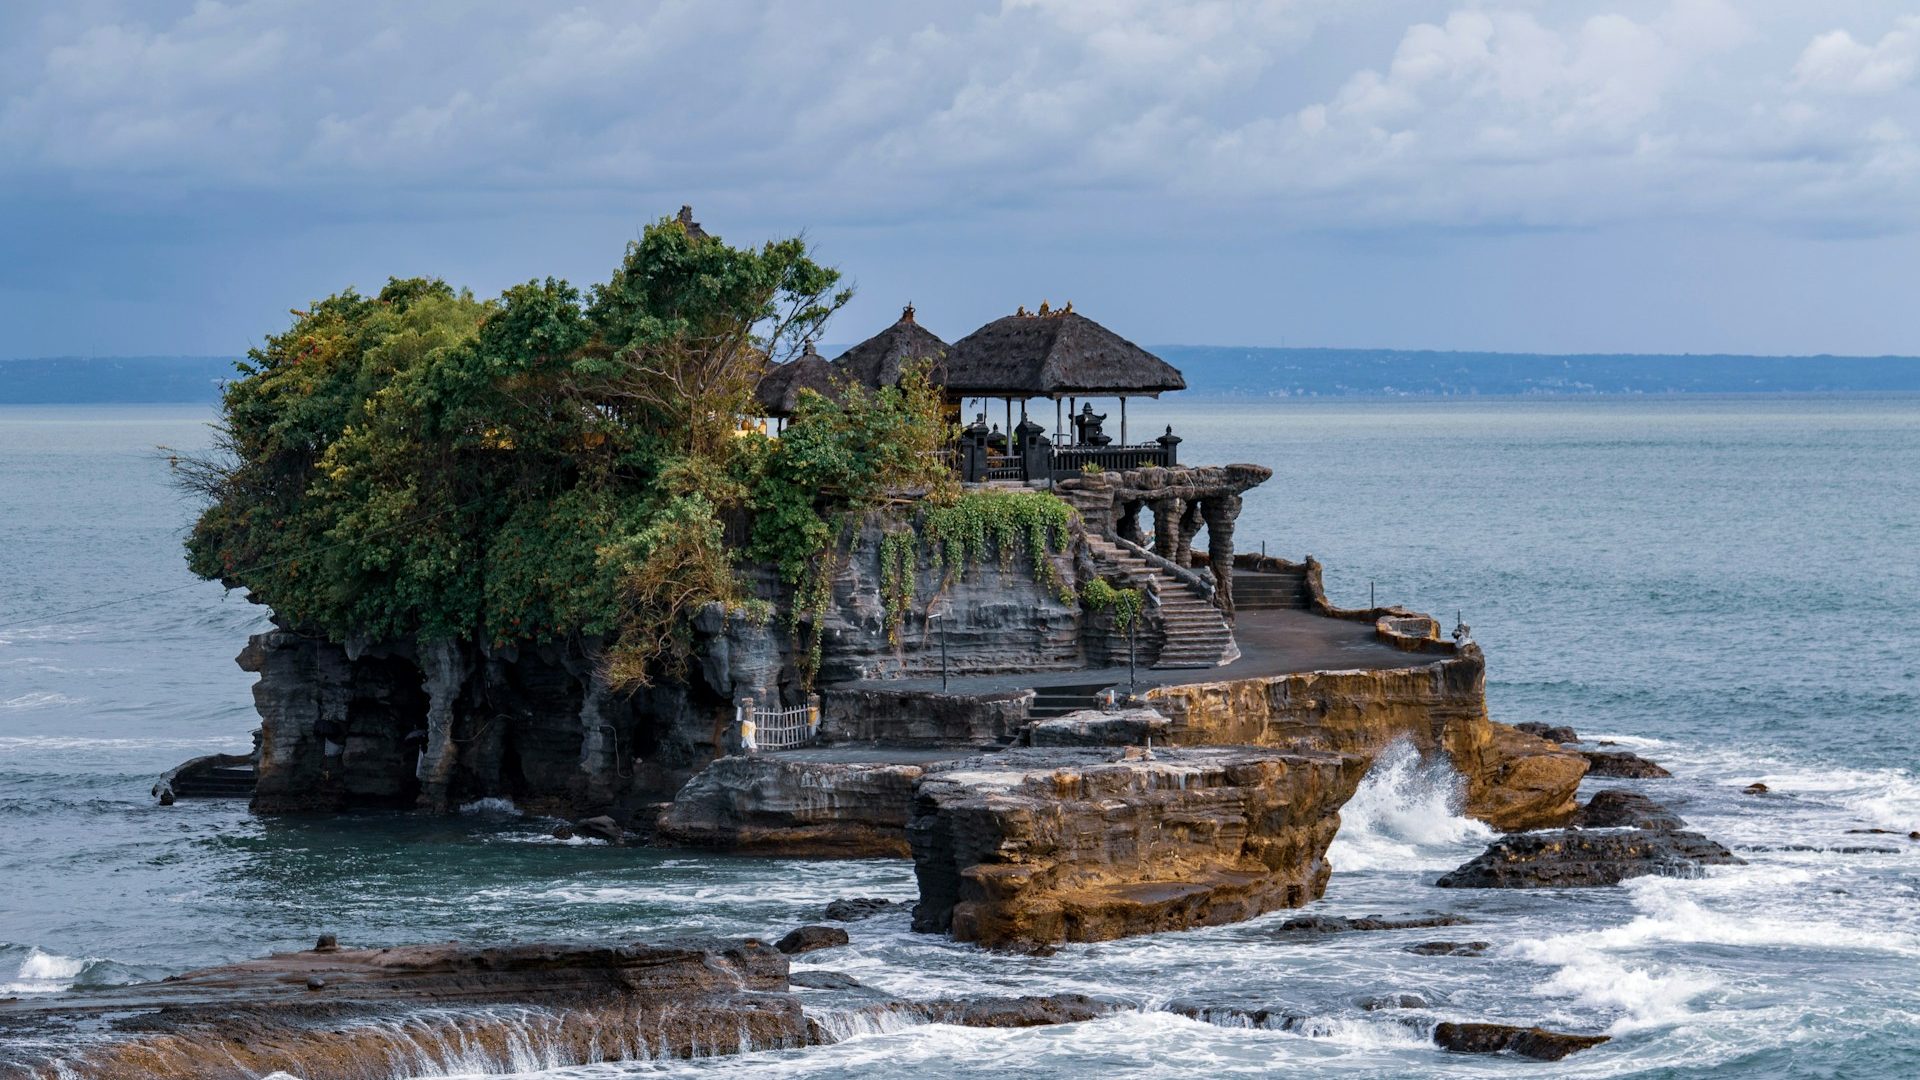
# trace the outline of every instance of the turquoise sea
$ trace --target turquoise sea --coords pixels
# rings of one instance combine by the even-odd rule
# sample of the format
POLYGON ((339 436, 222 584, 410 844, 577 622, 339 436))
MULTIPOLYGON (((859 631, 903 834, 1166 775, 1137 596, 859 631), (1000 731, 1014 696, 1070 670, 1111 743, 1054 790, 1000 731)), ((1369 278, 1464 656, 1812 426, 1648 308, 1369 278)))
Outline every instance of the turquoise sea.
MULTIPOLYGON (((1241 404, 1135 403, 1134 424, 1175 426, 1186 462, 1263 462, 1276 474, 1247 497, 1239 548, 1321 558, 1336 602, 1399 602, 1470 623, 1487 653, 1495 718, 1567 724, 1664 762, 1675 778, 1636 785, 1748 860, 1695 879, 1643 878, 1616 889, 1521 893, 1434 890, 1431 880, 1479 851, 1490 834, 1453 812, 1453 778, 1401 754, 1385 757, 1343 816, 1326 914, 1458 910, 1493 947, 1481 958, 1408 954, 1432 930, 1302 938, 1277 931, 1287 913, 1235 926, 1063 949, 1049 957, 999 957, 910 932, 901 914, 855 924, 853 946, 803 958, 899 996, 1071 990, 1114 995, 1141 1008, 1090 1024, 1012 1032, 874 1024, 835 1047, 688 1062, 569 1067, 528 1056, 517 1075, 552 1077, 699 1075, 810 1077, 1422 1076, 1891 1077, 1920 1076, 1920 844, 1905 837, 1920 821, 1920 397, 1683 397, 1241 404), (1614 1035, 1608 1044, 1552 1065, 1442 1054, 1418 1024, 1487 1018, 1614 1035), (1289 1032, 1215 1026, 1164 1010, 1174 1002, 1270 1008, 1310 1018, 1289 1032), (1357 1009, 1358 996, 1416 992, 1431 1005, 1413 1020, 1357 1009)), ((754 860, 554 842, 546 824, 491 802, 441 820, 394 814, 256 820, 234 803, 151 804, 152 779, 187 756, 248 746, 251 678, 231 658, 265 620, 239 596, 187 576, 179 542, 196 509, 170 488, 164 451, 205 446, 209 413, 185 407, 0 407, 0 995, 47 993, 157 976, 309 943, 322 930, 356 943, 556 937, 637 939, 693 932, 779 934, 840 896, 913 896, 906 863, 754 860)))

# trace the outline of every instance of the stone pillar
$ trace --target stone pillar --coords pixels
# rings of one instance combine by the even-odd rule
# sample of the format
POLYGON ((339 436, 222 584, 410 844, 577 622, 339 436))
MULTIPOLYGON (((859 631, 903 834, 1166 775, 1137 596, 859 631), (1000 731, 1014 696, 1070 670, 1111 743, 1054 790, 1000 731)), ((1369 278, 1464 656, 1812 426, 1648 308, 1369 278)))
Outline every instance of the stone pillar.
POLYGON ((1178 547, 1180 540, 1180 520, 1185 511, 1185 505, 1182 500, 1172 497, 1163 497, 1152 502, 1155 524, 1154 551, 1164 558, 1179 562, 1178 547))
POLYGON ((1206 499, 1201 506, 1209 537, 1209 563, 1216 582, 1215 603, 1230 616, 1234 611, 1232 589, 1234 546, 1233 541, 1234 525, 1242 504, 1242 498, 1234 493, 1206 499))
POLYGON ((456 716, 455 705, 465 683, 469 668, 458 642, 449 638, 421 643, 418 650, 424 688, 428 696, 427 741, 422 763, 419 805, 436 813, 444 813, 450 809, 449 790, 458 750, 452 736, 456 716))
POLYGON ((1045 435, 1042 426, 1023 416, 1019 426, 1015 429, 1025 477, 1030 481, 1052 478, 1052 445, 1045 435))
POLYGON ((1189 566, 1193 542, 1203 522, 1203 514, 1200 500, 1196 500, 1188 505, 1180 520, 1178 547, 1179 554, 1174 561, 1180 566, 1189 566))

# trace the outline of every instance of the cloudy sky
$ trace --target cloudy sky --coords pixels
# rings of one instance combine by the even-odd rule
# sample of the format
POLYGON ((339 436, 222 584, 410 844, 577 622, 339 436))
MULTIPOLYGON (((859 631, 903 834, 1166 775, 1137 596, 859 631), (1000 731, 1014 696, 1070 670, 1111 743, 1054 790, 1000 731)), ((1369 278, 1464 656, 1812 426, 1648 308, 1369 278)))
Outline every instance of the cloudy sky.
POLYGON ((1551 2, 1040 0, 923 4, 895 0, 352 4, 333 0, 244 3, 69 0, 0 5, 0 355, 228 353, 285 324, 287 309, 351 284, 374 290, 389 274, 436 274, 488 294, 535 275, 601 281, 642 223, 690 202, 705 225, 736 243, 802 231, 860 290, 829 338, 856 341, 915 300, 925 322, 950 339, 1022 303, 1065 300, 1141 342, 1576 351, 1920 353, 1920 8, 1870 0, 1555 0, 1551 2))

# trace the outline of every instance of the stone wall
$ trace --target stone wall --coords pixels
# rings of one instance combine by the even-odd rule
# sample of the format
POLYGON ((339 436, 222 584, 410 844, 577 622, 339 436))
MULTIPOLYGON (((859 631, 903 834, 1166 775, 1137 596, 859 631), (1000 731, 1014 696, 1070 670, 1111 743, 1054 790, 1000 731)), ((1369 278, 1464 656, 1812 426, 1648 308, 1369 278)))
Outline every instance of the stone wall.
MULTIPOLYGON (((1084 661, 1082 608, 1063 602, 1055 588, 1042 580, 1026 551, 1017 552, 1005 569, 992 556, 955 574, 930 564, 924 542, 915 569, 913 601, 897 629, 889 626, 882 584, 882 538, 887 531, 910 527, 899 516, 875 513, 865 520, 844 555, 834 584, 833 603, 827 615, 818 682, 826 684, 876 678, 937 676, 941 672, 943 639, 949 672, 954 675, 1017 671, 1061 670, 1081 667, 1084 661), (938 619, 927 618, 935 612, 946 612, 938 619)), ((1071 586, 1077 578, 1070 551, 1052 558, 1054 573, 1071 586)))
POLYGON ((989 747, 1011 743, 1026 724, 1035 695, 1033 690, 1011 690, 978 695, 951 695, 934 691, 901 691, 863 688, 824 691, 820 740, 830 744, 868 742, 907 747, 973 746, 989 747))

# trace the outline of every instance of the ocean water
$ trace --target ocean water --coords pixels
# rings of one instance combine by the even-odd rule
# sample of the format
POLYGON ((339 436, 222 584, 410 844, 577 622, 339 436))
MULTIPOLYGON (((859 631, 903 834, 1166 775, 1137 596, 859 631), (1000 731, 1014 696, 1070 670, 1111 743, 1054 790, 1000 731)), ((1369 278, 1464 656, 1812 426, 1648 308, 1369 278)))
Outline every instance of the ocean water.
MULTIPOLYGON (((833 1047, 677 1063, 557 1067, 529 1058, 516 1075, 585 1078, 668 1075, 989 1077, 1258 1075, 1403 1076, 1920 1076, 1920 846, 1904 834, 1920 827, 1920 630, 1920 398, 1781 397, 1136 406, 1135 423, 1175 425, 1185 461, 1260 461, 1276 476, 1246 498, 1239 548, 1320 557, 1337 602, 1400 602, 1471 623, 1488 654, 1495 717, 1565 723, 1662 761, 1675 778, 1619 785, 1642 789, 1749 860, 1693 879, 1641 879, 1615 889, 1525 893, 1435 890, 1432 879, 1478 852, 1490 834, 1458 815, 1456 778, 1403 753, 1386 755, 1345 812, 1323 913, 1462 912, 1474 926, 1306 938, 1278 931, 1287 913, 1234 926, 1062 949, 1052 957, 999 957, 908 931, 904 914, 854 924, 852 946, 802 958, 901 997, 1075 990, 1117 997, 1139 1008, 1089 1024, 1006 1032, 842 1019, 852 1037, 833 1047), (1425 1036, 1437 1019, 1520 1021, 1615 1036, 1608 1044, 1552 1065, 1442 1054, 1425 1036), (1284 1031, 1199 1022, 1166 1010, 1170 1003, 1277 1009, 1306 1018, 1284 1031), (1437 938, 1492 941, 1483 958, 1413 956, 1405 946, 1437 938), (1428 1010, 1363 1013, 1355 998, 1402 991, 1426 998, 1428 1010)), ((169 488, 164 451, 205 445, 205 414, 176 407, 0 407, 0 996, 109 985, 308 944, 323 930, 354 943, 783 933, 838 896, 914 896, 905 863, 757 860, 552 841, 545 824, 493 802, 441 820, 395 814, 255 820, 234 803, 151 804, 152 779, 187 756, 248 746, 251 679, 230 658, 263 622, 257 609, 185 574, 178 543, 195 509, 169 488)))

